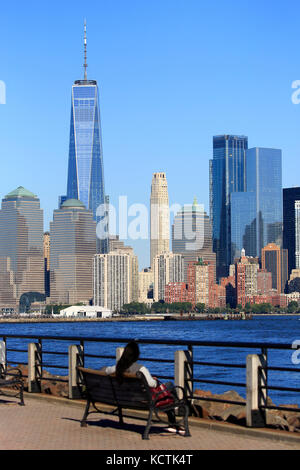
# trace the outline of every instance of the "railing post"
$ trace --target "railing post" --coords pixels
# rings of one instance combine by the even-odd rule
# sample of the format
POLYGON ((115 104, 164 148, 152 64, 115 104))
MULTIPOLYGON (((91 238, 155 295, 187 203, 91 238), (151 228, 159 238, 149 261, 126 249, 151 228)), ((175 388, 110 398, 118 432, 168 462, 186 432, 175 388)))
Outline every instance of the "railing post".
POLYGON ((0 372, 2 368, 4 371, 6 368, 6 345, 5 341, 1 340, 0 343, 0 372))
POLYGON ((41 358, 41 344, 35 343, 29 343, 28 346, 28 391, 31 393, 41 393, 41 377, 42 373, 41 358))
POLYGON ((246 413, 246 423, 248 427, 264 427, 266 422, 265 415, 265 411, 261 407, 263 404, 265 407, 267 400, 267 393, 266 389, 261 389, 262 386, 266 386, 266 356, 262 354, 258 355, 248 355, 247 358, 246 368, 247 384, 246 413))
MULTIPOLYGON (((175 355, 174 359, 175 363, 175 372, 174 370, 175 385, 184 388, 185 391, 188 398, 193 395, 193 384, 192 380, 193 376, 192 357, 192 350, 181 350, 179 351, 175 351, 175 355)), ((183 396, 180 390, 178 393, 180 398, 183 396)))
POLYGON ((68 354, 69 358, 69 398, 72 399, 81 398, 80 385, 80 377, 77 368, 79 366, 83 366, 83 345, 70 345, 68 354))

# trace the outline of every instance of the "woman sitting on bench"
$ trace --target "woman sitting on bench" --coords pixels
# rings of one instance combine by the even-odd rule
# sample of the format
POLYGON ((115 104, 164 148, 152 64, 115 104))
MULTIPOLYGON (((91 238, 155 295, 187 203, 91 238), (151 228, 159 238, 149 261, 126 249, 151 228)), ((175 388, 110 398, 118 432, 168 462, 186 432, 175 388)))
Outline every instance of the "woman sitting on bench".
MULTIPOLYGON (((144 376, 149 386, 149 387, 153 388, 157 387, 158 383, 156 379, 152 377, 151 373, 149 371, 146 367, 142 365, 137 362, 139 358, 140 353, 138 344, 134 341, 130 341, 126 346, 121 357, 116 365, 108 367, 102 369, 107 375, 116 374, 117 381, 121 384, 123 380, 123 375, 126 371, 126 373, 136 374, 137 372, 141 372, 144 376)), ((184 434, 185 432, 183 429, 176 425, 176 420, 174 410, 169 410, 171 411, 166 411, 170 427, 167 428, 167 431, 175 433, 184 434)))

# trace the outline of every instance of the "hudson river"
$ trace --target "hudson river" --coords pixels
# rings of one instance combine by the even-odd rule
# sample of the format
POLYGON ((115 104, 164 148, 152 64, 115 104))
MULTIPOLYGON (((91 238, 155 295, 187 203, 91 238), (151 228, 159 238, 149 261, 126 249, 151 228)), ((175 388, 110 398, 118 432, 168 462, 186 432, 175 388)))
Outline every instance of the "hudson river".
MULTIPOLYGON (((252 320, 180 321, 163 321, 97 322, 45 323, 0 323, 0 336, 7 334, 33 335, 93 337, 145 339, 216 341, 243 342, 263 342, 291 344, 295 341, 300 340, 300 316, 255 316, 252 320)), ((210 347, 195 347, 194 354, 194 359, 198 361, 240 364, 245 364, 247 354, 261 353, 259 349, 253 350, 234 348, 210 347)), ((199 366, 195 366, 194 376, 199 379, 245 383, 246 369, 199 366)), ((300 352, 281 350, 269 350, 269 366, 291 367, 296 369, 300 367, 300 352)), ((278 372, 270 371, 268 377, 268 385, 300 388, 300 372, 278 372)), ((141 345, 141 359, 149 357, 155 358, 173 359, 174 352, 179 346, 141 345)), ((275 404, 300 404, 300 392, 282 392, 270 390, 269 395, 275 404)), ((123 344, 99 343, 88 343, 85 352, 89 354, 106 355, 114 356, 116 347, 123 344)), ((242 387, 199 383, 194 383, 194 389, 210 390, 215 393, 221 393, 225 391, 235 389, 241 396, 245 397, 246 389, 242 387)), ((173 364, 159 363, 144 362, 153 375, 173 375, 173 364)), ((43 341, 43 350, 67 352, 68 348, 68 341, 51 342, 43 341)), ((43 360, 46 364, 67 366, 68 362, 67 357, 43 354, 43 360)), ((114 359, 87 358, 85 366, 96 368, 113 364, 114 359)), ((8 352, 8 361, 28 361, 25 353, 8 352)), ((26 343, 31 340, 9 340, 9 348, 27 349, 26 343)), ((66 375, 66 370, 53 368, 44 366, 54 374, 66 375)))

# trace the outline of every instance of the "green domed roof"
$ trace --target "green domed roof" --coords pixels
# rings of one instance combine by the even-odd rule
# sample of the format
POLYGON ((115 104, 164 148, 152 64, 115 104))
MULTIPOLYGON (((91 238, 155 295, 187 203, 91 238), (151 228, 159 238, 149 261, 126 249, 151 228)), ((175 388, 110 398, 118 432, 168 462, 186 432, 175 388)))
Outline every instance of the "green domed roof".
POLYGON ((18 187, 18 188, 12 191, 5 196, 5 198, 11 198, 22 197, 33 198, 37 198, 37 196, 23 187, 21 186, 18 187))
POLYGON ((61 206, 61 208, 72 208, 81 209, 85 209, 85 206, 80 200, 76 199, 67 199, 61 206))

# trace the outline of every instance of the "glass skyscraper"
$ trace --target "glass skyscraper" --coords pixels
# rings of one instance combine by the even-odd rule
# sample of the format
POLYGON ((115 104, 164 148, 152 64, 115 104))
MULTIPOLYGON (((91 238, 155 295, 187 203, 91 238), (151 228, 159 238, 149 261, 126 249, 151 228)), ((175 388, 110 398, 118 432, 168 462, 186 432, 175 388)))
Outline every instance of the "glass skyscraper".
MULTIPOLYGON (((99 92, 96 80, 87 80, 86 75, 86 62, 84 63, 85 73, 84 80, 77 80, 72 87, 70 132, 68 169, 67 192, 67 199, 77 199, 81 201, 87 209, 92 211, 94 220, 99 221, 101 217, 96 214, 98 206, 105 203, 105 194, 101 129, 99 101, 99 92)), ((107 252, 107 238, 103 235, 102 240, 100 240, 99 252, 107 252)), ((86 46, 86 36, 85 38, 85 48, 86 46)))
POLYGON ((239 255, 241 250, 244 248, 247 256, 261 257, 261 250, 270 243, 274 243, 281 247, 282 243, 282 153, 280 149, 260 148, 253 148, 246 151, 246 192, 234 193, 231 194, 231 226, 232 260, 239 255))
POLYGON ((245 191, 245 152, 248 148, 248 138, 244 136, 226 135, 222 135, 213 137, 213 158, 210 162, 210 217, 212 222, 213 238, 213 249, 216 254, 217 272, 217 277, 228 276, 228 268, 231 262, 231 200, 230 195, 234 192, 241 192, 245 191))
MULTIPOLYGON (((284 188, 283 191, 283 248, 288 249, 288 270, 290 275, 292 270, 296 268, 296 233, 297 227, 296 220, 296 209, 295 207, 296 201, 300 201, 300 187, 293 187, 291 188, 284 188)), ((298 232, 299 237, 300 232, 298 232)), ((300 228, 299 224, 298 229, 300 228)))

